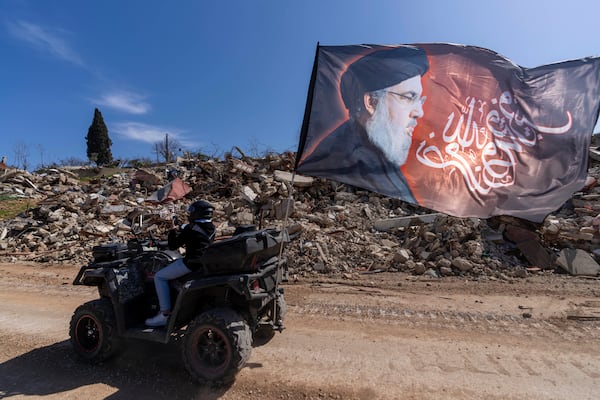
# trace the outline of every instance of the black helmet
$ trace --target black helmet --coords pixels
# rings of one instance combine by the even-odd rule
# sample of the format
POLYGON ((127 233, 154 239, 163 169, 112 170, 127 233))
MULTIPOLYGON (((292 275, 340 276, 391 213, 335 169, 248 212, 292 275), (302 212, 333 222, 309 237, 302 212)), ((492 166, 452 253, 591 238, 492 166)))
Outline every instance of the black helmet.
POLYGON ((188 208, 189 218, 188 216, 190 222, 194 222, 200 220, 208 220, 212 219, 214 208, 211 204, 204 200, 198 200, 190 205, 188 208))

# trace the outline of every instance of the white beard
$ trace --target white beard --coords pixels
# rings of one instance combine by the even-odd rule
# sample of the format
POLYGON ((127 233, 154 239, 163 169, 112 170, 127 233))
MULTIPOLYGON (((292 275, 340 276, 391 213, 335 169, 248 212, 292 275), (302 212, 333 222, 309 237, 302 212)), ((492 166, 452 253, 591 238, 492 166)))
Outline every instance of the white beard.
POLYGON ((374 145, 381 150, 389 161, 398 166, 402 166, 406 161, 412 141, 412 137, 406 131, 406 127, 396 126, 390 120, 388 110, 384 102, 380 101, 372 117, 367 122, 365 127, 370 141, 374 145))

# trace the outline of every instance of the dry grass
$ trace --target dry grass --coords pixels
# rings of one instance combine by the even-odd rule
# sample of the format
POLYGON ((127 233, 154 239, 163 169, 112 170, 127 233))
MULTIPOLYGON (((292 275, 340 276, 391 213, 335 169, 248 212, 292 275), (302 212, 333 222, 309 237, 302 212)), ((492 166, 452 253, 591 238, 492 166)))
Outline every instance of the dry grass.
POLYGON ((0 221, 14 218, 14 217, 23 212, 35 206, 35 202, 30 199, 15 198, 7 196, 0 196, 0 221))

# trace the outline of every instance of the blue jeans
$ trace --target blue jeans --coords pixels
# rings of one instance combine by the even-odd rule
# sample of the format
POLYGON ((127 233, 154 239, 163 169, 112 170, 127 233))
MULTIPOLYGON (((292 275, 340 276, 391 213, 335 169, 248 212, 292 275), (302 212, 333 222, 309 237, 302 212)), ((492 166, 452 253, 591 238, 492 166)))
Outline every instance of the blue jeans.
POLYGON ((183 257, 178 259, 157 272, 154 277, 154 282, 158 298, 161 311, 171 311, 171 305, 169 281, 171 280, 187 274, 191 272, 186 266, 183 261, 183 257))

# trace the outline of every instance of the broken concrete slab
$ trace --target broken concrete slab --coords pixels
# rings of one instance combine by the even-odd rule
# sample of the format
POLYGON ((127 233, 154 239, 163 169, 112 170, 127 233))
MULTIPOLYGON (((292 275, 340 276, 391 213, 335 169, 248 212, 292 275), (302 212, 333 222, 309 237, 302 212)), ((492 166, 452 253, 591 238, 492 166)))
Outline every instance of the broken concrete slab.
POLYGON ((573 275, 597 276, 600 272, 600 266, 592 257, 589 253, 580 249, 567 248, 560 251, 557 261, 558 265, 559 265, 568 272, 573 275))
POLYGON ((299 187, 309 187, 313 185, 314 180, 312 177, 308 177, 301 175, 279 170, 275 170, 273 173, 273 176, 276 181, 291 183, 293 177, 293 185, 299 187))
POLYGON ((413 225, 419 225, 425 223, 425 224, 434 222, 437 217, 445 214, 437 213, 431 213, 433 214, 416 215, 379 220, 373 221, 373 228, 379 231, 388 231, 391 229, 410 226, 413 225))
POLYGON ((451 265, 456 268, 462 272, 466 272, 472 269, 473 269, 474 265, 472 262, 462 257, 457 257, 451 261, 451 265))
POLYGON ((243 198, 250 203, 253 203, 258 196, 256 192, 249 186, 243 186, 241 191, 240 194, 242 198, 243 198))

